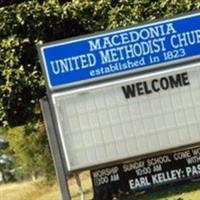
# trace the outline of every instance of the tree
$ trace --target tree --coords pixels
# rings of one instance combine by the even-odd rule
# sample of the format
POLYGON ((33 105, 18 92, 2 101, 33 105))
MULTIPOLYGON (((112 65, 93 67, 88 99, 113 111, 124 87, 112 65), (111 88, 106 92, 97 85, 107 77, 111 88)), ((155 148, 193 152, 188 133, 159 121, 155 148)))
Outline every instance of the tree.
POLYGON ((21 126, 13 128, 8 130, 6 134, 7 138, 10 142, 9 151, 13 156, 15 160, 15 167, 16 175, 18 179, 22 179, 30 177, 34 180, 39 176, 46 175, 47 178, 50 179, 54 177, 53 166, 53 162, 51 159, 49 148, 44 126, 42 122, 38 122, 34 124, 30 123, 25 126, 21 126))
POLYGON ((150 0, 76 0, 67 2, 61 6, 56 0, 40 1, 33 0, 0 9, 0 99, 0 124, 13 126, 18 125, 22 125, 28 122, 37 120, 40 116, 40 110, 37 109, 39 106, 38 100, 45 95, 45 86, 37 53, 36 46, 39 44, 56 40, 93 32, 101 30, 112 29, 118 27, 127 26, 163 17, 168 17, 188 11, 199 9, 200 5, 199 0, 185 0, 181 1, 175 0, 162 0, 160 1, 150 0))

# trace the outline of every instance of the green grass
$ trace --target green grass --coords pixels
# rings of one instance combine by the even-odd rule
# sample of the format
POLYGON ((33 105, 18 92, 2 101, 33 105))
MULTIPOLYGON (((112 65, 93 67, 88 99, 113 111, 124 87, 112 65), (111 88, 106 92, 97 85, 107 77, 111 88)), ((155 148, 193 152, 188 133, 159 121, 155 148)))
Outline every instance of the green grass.
MULTIPOLYGON (((0 200, 60 200, 61 198, 58 186, 57 185, 51 186, 42 186, 38 184, 29 182, 25 182, 23 183, 17 183, 2 185, 0 185, 0 200)), ((134 197, 127 198, 120 198, 120 200, 200 200, 200 181, 195 183, 188 183, 183 185, 166 187, 165 189, 149 192, 140 196, 138 194, 134 197)), ((82 184, 83 182, 83 187, 85 191, 85 200, 91 200, 92 198, 91 181, 90 181, 88 173, 83 173, 85 174, 81 174, 82 184)), ((74 179, 71 179, 69 182, 70 189, 72 196, 72 200, 80 200, 79 191, 78 193, 78 188, 74 179)))

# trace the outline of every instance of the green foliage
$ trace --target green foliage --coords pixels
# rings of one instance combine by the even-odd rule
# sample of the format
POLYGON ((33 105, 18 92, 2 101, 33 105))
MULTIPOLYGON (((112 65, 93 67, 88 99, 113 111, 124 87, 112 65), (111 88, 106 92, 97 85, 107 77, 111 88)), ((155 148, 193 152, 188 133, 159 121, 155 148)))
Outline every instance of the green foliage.
MULTIPOLYGON (((72 25, 75 26, 72 21, 67 19, 64 21, 61 19, 62 11, 57 5, 50 2, 41 6, 35 1, 29 1, 29 2, 1 9, 0 16, 0 62, 0 80, 1 78, 0 94, 1 98, 0 103, 0 119, 3 124, 12 126, 25 124, 30 121, 34 121, 38 119, 38 113, 35 113, 35 108, 38 104, 38 100, 45 94, 44 81, 39 63, 36 46, 40 43, 54 40, 69 36, 66 29, 72 25)), ((70 34, 73 34, 73 30, 70 29, 70 34)))
POLYGON ((47 178, 50 179, 54 176, 53 170, 53 166, 50 153, 47 139, 44 128, 43 123, 39 122, 38 122, 34 124, 29 124, 25 126, 21 126, 10 129, 7 132, 7 139, 9 140, 10 144, 9 150, 15 159, 15 166, 17 178, 35 177, 35 178, 42 175, 46 175, 47 178))

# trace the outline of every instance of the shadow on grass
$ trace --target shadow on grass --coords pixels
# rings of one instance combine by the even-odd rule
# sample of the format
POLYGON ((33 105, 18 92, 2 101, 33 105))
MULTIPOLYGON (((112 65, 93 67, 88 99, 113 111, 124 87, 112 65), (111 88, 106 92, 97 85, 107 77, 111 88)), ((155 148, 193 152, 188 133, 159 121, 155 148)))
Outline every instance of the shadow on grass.
MULTIPOLYGON (((198 190, 200 190, 200 182, 193 183, 189 182, 182 184, 177 184, 165 186, 165 188, 160 188, 154 189, 145 193, 146 194, 140 195, 139 194, 139 193, 134 196, 128 197, 121 197, 120 200, 156 200, 163 199, 167 200, 169 198, 174 196, 175 195, 180 195, 184 193, 194 192, 198 190)), ((184 199, 180 197, 177 197, 177 199, 174 198, 174 200, 182 200, 184 199)))

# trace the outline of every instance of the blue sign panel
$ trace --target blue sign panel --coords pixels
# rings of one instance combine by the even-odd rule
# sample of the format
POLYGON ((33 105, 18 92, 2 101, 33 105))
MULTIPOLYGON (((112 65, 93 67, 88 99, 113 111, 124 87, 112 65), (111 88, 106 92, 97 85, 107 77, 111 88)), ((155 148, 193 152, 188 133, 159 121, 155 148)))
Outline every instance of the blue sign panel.
POLYGON ((200 55, 200 13, 189 15, 176 18, 125 29, 98 34, 68 41, 59 41, 53 44, 48 44, 41 47, 42 60, 44 65, 45 71, 50 89, 60 88, 75 84, 79 84, 83 82, 87 82, 112 76, 120 75, 126 73, 134 73, 134 71, 143 70, 155 66, 170 62, 178 61, 183 59, 196 57, 200 55))

